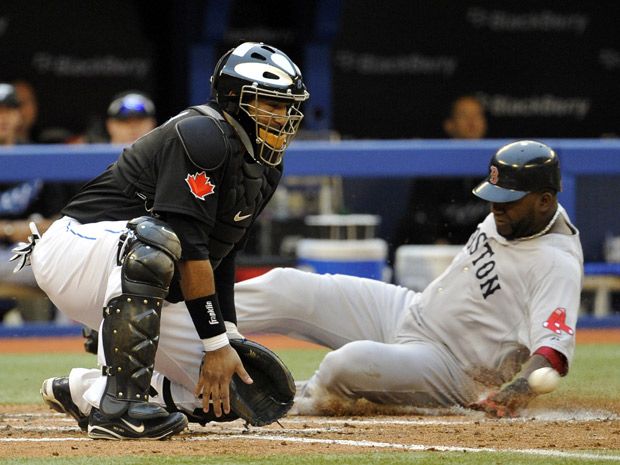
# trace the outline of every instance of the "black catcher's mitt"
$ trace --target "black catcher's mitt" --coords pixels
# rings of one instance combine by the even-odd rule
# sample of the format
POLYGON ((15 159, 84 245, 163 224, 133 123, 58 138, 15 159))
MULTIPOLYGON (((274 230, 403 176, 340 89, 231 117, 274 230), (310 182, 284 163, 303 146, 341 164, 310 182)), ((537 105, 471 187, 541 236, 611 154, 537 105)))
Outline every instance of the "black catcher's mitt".
POLYGON ((231 391, 230 395, 231 411, 253 426, 264 426, 276 421, 285 415, 292 406, 295 394, 295 385, 293 377, 289 370, 275 353, 258 343, 245 339, 231 339, 230 344, 237 352, 246 370, 253 380, 253 384, 247 385, 235 374, 231 382, 231 391))

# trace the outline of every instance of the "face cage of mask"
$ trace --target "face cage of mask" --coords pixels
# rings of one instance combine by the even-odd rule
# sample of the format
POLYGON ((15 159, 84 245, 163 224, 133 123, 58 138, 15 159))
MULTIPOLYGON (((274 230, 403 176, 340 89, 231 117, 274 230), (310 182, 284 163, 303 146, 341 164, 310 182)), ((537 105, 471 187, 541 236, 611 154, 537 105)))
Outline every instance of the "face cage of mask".
POLYGON ((285 150, 293 139, 297 132, 304 115, 299 109, 301 103, 308 98, 307 93, 300 95, 261 89, 250 85, 242 86, 239 106, 255 123, 256 146, 258 153, 255 153, 255 157, 270 166, 276 166, 281 163, 285 150), (260 98, 284 101, 288 105, 286 114, 282 115, 259 108, 257 103, 260 98))

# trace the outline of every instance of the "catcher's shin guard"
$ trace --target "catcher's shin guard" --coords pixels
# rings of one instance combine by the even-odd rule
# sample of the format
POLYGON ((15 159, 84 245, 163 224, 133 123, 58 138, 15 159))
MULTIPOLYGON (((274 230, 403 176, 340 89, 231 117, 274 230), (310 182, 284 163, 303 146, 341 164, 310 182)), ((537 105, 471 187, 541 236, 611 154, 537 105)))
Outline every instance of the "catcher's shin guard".
POLYGON ((117 417, 125 413, 132 403, 146 403, 159 337, 159 329, 162 299, 127 294, 123 294, 111 300, 105 309, 101 335, 106 363, 102 368, 102 372, 107 378, 106 388, 100 404, 100 411, 111 417, 117 417))
POLYGON ((102 370, 108 381, 100 404, 101 412, 111 418, 121 417, 128 409, 130 416, 149 418, 167 414, 165 410, 150 404, 146 404, 159 338, 161 309, 174 272, 174 265, 180 257, 181 247, 177 237, 165 223, 151 217, 141 217, 128 222, 128 231, 121 239, 118 258, 122 265, 122 294, 110 300, 104 310, 101 336, 106 364, 102 370))

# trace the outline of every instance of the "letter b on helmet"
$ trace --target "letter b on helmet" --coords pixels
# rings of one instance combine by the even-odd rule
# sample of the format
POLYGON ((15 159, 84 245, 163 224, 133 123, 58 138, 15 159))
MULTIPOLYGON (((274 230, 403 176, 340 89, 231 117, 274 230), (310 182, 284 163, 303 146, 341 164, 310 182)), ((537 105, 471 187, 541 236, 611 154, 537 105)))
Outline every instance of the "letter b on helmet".
POLYGON ((489 166, 489 176, 472 191, 475 195, 487 201, 500 203, 516 201, 531 192, 539 191, 547 189, 557 192, 561 191, 561 179, 559 159, 555 151, 545 144, 535 141, 525 140, 508 144, 500 148, 491 159, 489 166))

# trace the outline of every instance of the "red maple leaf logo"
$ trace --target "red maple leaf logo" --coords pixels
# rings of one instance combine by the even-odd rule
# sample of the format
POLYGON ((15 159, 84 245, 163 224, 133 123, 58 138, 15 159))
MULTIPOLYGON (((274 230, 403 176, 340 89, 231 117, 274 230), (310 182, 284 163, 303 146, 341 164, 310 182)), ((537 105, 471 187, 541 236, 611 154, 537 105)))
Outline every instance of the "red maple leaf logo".
POLYGON ((564 308, 558 307, 551 314, 548 318, 543 324, 543 328, 544 327, 558 334, 564 332, 570 335, 574 335, 574 330, 566 324, 566 311, 564 308))
POLYGON ((207 177, 204 171, 198 173, 198 172, 192 175, 188 174, 185 180, 189 187, 192 194, 197 198, 201 200, 204 200, 206 196, 210 195, 214 193, 215 185, 210 182, 210 177, 207 177))

